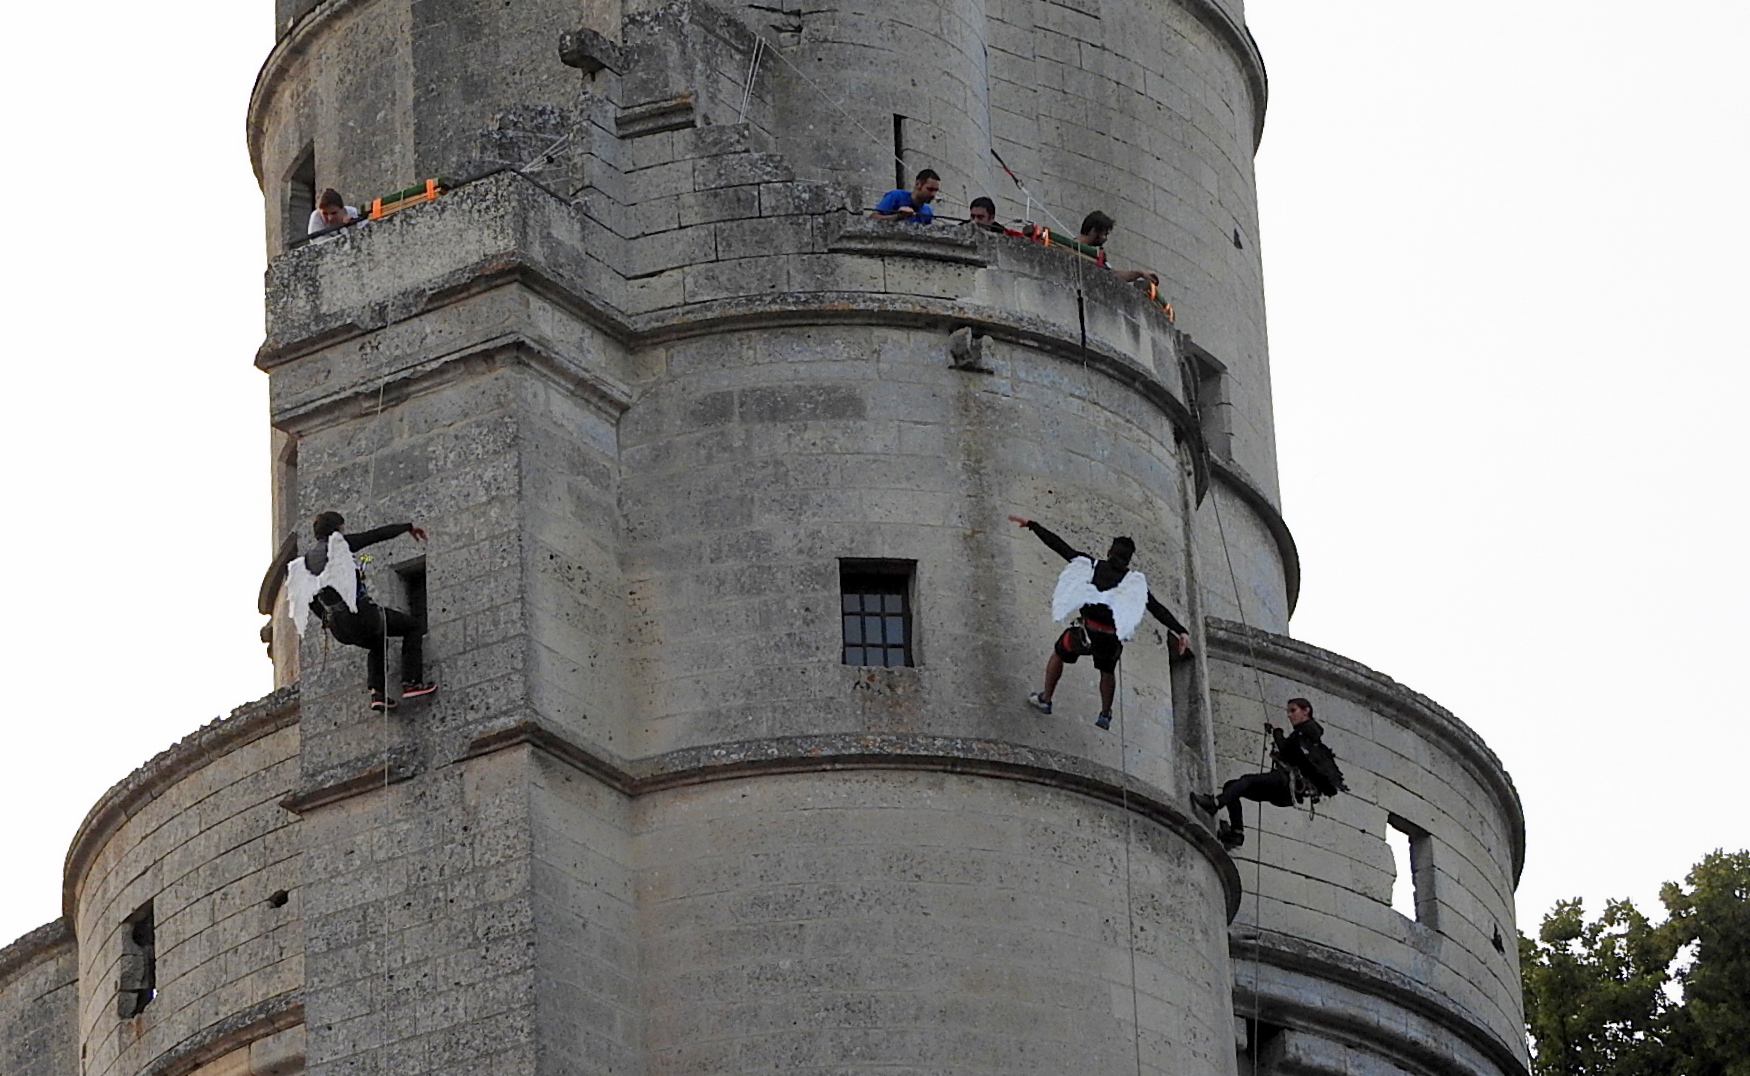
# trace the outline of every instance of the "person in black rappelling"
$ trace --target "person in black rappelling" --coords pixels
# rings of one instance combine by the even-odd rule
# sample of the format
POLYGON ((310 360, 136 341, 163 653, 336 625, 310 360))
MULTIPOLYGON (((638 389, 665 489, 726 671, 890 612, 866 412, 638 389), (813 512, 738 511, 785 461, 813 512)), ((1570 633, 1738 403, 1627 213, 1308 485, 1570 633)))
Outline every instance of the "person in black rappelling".
POLYGON ((1101 729, 1109 729, 1115 686, 1115 671, 1126 641, 1133 635, 1145 611, 1169 629, 1173 657, 1183 657, 1191 652, 1188 629, 1150 593, 1145 576, 1128 568, 1136 546, 1129 537, 1114 538, 1104 559, 1096 560, 1091 554, 1077 550, 1037 522, 1010 514, 1009 520, 1032 531, 1042 542, 1069 562, 1059 577, 1052 601, 1053 620, 1070 622, 1058 637, 1046 666, 1043 690, 1029 694, 1027 702, 1044 714, 1052 713, 1054 692, 1065 666, 1089 655, 1100 676, 1101 709, 1095 723, 1101 729))
POLYGON ((353 534, 344 533, 344 517, 329 510, 315 517, 312 530, 318 545, 287 565, 288 605, 299 634, 304 633, 312 611, 339 643, 367 649, 367 675, 371 709, 381 711, 396 707, 397 700, 386 695, 385 652, 387 637, 402 638, 401 700, 433 694, 437 687, 423 678, 423 623, 401 611, 377 605, 369 596, 353 555, 358 550, 408 533, 423 542, 427 533, 410 523, 393 524, 353 534))
POLYGON ((1288 700, 1285 710, 1292 730, 1285 736, 1281 728, 1266 721, 1266 730, 1274 739, 1271 771, 1243 775, 1225 783, 1219 795, 1195 793, 1190 797, 1197 808, 1212 815, 1225 807, 1230 819, 1221 823, 1217 833, 1225 847, 1234 848, 1244 844, 1244 830, 1240 800, 1246 799, 1288 808, 1309 797, 1332 796, 1348 789, 1331 749, 1324 744, 1322 726, 1314 719, 1312 703, 1303 697, 1288 700))

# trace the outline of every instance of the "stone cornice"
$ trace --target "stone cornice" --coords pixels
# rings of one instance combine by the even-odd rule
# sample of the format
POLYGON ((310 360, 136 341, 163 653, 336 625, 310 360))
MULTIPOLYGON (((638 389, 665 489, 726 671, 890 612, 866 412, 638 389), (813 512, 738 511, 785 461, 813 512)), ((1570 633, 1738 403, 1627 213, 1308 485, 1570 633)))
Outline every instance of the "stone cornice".
POLYGON ((63 878, 63 910, 68 923, 76 919, 76 893, 108 836, 168 788, 215 759, 295 724, 298 718, 297 688, 294 684, 233 710, 231 714, 206 724, 144 764, 108 790, 89 811, 72 840, 65 860, 63 878))
POLYGON ((54 957, 64 950, 71 951, 75 941, 68 919, 63 917, 35 929, 0 949, 0 992, 21 975, 38 964, 54 957))
MULTIPOLYGON (((1429 1021, 1487 1058, 1506 1076, 1528 1076, 1524 1059, 1461 1005, 1411 977, 1388 966, 1323 945, 1271 931, 1259 931, 1244 937, 1230 936, 1230 954, 1235 966, 1236 995, 1248 992, 1249 984, 1240 966, 1255 961, 1274 968, 1341 985, 1378 998, 1429 1021)), ((1340 1005, 1308 1005, 1291 997, 1272 995, 1255 999, 1271 1022, 1309 1026, 1360 1034, 1364 1039, 1389 1041, 1411 1057, 1424 1052, 1389 1019, 1368 1019, 1340 1005)), ((1254 1000, 1248 996, 1235 1006, 1239 1012, 1252 1011, 1254 1000)), ((1421 1058, 1436 1072, 1447 1071, 1438 1058, 1421 1058)))
POLYGON ((306 1018, 301 990, 291 990, 259 1002, 191 1034, 164 1052, 140 1070, 139 1076, 184 1076, 209 1063, 276 1033, 302 1024, 306 1018))
POLYGON ((581 744, 541 721, 525 719, 477 734, 457 762, 520 746, 533 747, 629 797, 705 783, 771 775, 863 770, 903 770, 960 774, 1029 783, 1065 790, 1127 810, 1176 834, 1212 865, 1222 882, 1228 920, 1237 914, 1242 889, 1236 866, 1207 827, 1170 803, 1164 792, 1133 777, 1086 759, 1004 742, 958 737, 881 734, 804 736, 726 743, 676 751, 637 760, 620 759, 581 744))
POLYGON ((1525 832, 1523 809, 1516 790, 1501 761, 1476 732, 1449 711, 1427 697, 1358 662, 1300 641, 1213 617, 1207 625, 1211 656, 1243 664, 1254 660, 1261 669, 1305 681, 1366 706, 1421 736, 1429 737, 1456 757, 1490 794, 1510 827, 1512 880, 1516 884, 1524 866, 1525 832))

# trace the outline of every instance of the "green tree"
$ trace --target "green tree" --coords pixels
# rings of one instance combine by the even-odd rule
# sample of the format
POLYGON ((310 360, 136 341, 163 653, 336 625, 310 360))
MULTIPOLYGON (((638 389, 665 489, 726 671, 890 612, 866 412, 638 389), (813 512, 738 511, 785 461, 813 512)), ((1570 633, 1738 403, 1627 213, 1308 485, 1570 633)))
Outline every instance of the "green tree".
POLYGON ((1534 1045, 1534 1076, 1750 1076, 1750 852, 1714 852, 1695 865, 1682 886, 1667 882, 1660 894, 1668 919, 1654 926, 1628 900, 1609 901, 1598 920, 1587 923, 1581 900, 1560 901, 1544 918, 1536 939, 1519 936, 1527 1031, 1534 1045), (1671 985, 1681 988, 1680 999, 1674 1001, 1671 985))
POLYGON ((1693 947, 1691 961, 1676 976, 1683 988, 1683 1003, 1671 1014, 1669 1039, 1691 1062, 1687 1076, 1750 1076, 1750 851, 1727 854, 1718 850, 1696 865, 1686 877, 1687 890, 1671 882, 1662 887, 1661 899, 1670 916, 1662 928, 1676 947, 1693 947))
POLYGON ((1671 1051, 1664 1041, 1667 969, 1676 950, 1628 900, 1609 901, 1600 919, 1586 923, 1581 900, 1560 901, 1544 919, 1536 941, 1519 936, 1527 1029, 1536 1046, 1533 1067, 1534 1076, 1662 1076, 1670 1071, 1671 1051))

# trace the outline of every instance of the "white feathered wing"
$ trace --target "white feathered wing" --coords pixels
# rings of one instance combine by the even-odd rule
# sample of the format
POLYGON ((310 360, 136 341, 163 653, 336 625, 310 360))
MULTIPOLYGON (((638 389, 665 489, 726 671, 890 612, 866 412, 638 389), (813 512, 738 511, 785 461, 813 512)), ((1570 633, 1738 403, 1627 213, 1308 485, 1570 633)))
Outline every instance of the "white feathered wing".
POLYGON ((326 587, 334 588, 350 610, 357 613, 357 565, 343 534, 337 532, 329 536, 327 548, 327 563, 320 574, 310 572, 304 557, 300 557, 288 564, 287 575, 288 601, 292 618, 300 635, 306 631, 310 605, 316 594, 326 587))
POLYGON ((1144 573, 1131 570, 1111 590, 1101 591, 1093 585, 1094 561, 1086 557, 1077 557, 1070 561, 1060 575, 1053 595, 1052 608, 1053 619, 1062 622, 1076 616, 1082 606, 1090 604, 1105 604, 1113 610, 1117 632, 1121 640, 1130 640, 1146 611, 1149 589, 1144 573))

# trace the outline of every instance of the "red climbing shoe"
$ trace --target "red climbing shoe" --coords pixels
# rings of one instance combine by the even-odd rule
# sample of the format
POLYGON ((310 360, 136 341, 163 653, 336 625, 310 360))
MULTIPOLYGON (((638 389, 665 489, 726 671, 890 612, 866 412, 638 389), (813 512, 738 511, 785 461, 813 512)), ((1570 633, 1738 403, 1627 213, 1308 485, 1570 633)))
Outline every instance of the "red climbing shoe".
POLYGON ((438 686, 434 683, 404 683, 401 688, 401 698, 404 700, 416 698, 434 693, 438 686))

